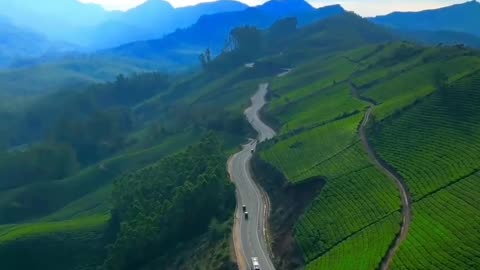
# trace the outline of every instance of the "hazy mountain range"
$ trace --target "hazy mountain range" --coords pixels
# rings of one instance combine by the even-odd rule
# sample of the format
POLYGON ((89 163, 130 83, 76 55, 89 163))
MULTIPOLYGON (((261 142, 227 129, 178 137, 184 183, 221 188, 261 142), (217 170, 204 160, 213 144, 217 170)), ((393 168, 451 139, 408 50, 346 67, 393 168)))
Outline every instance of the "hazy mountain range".
POLYGON ((10 66, 25 59, 43 57, 46 55, 52 55, 68 51, 72 51, 76 48, 68 44, 60 42, 51 42, 43 35, 28 29, 15 26, 6 18, 0 16, 0 67, 10 66))
POLYGON ((38 32, 53 40, 60 40, 79 45, 91 49, 105 48, 137 40, 158 38, 177 29, 191 25, 203 15, 231 11, 242 10, 248 7, 244 4, 236 1, 225 0, 209 3, 205 3, 194 6, 174 9, 168 2, 160 0, 150 0, 139 6, 126 12, 112 11, 107 11, 97 5, 89 4, 83 4, 75 0, 47 0, 43 1, 29 0, 2 0, 0 4, 0 15, 7 17, 15 24, 38 32))
MULTIPOLYGON (((316 9, 303 0, 272 0, 256 7, 248 7, 240 2, 225 0, 188 7, 175 9, 168 2, 160 0, 150 0, 139 6, 126 12, 109 12, 97 5, 86 5, 73 0, 46 0, 41 2, 32 0, 1 0, 0 5, 0 68, 11 67, 23 67, 21 74, 31 74, 43 79, 44 74, 35 75, 43 70, 57 70, 56 73, 74 74, 76 79, 87 75, 91 82, 91 67, 85 59, 100 58, 101 69, 109 71, 94 74, 94 80, 109 79, 117 72, 124 72, 148 69, 152 67, 171 71, 190 68, 199 64, 198 55, 209 47, 215 55, 222 51, 232 28, 248 25, 266 29, 279 19, 287 17, 296 17, 301 26, 346 12, 339 4, 316 9), (48 63, 48 68, 44 69, 37 67, 48 63)), ((444 43, 454 44, 459 43, 480 48, 480 4, 474 0, 466 3, 440 9, 408 13, 400 12, 369 19, 375 23, 389 27, 400 38, 429 44, 444 43)), ((15 82, 18 73, 1 75, 8 77, 10 82, 15 82)), ((58 86, 52 85, 50 91, 58 86)))
POLYGON ((399 29, 413 31, 446 31, 461 32, 470 34, 480 36, 480 4, 476 1, 470 1, 463 4, 460 4, 438 9, 415 12, 395 12, 391 14, 383 16, 379 16, 372 19, 374 22, 399 29))
POLYGON ((187 28, 178 30, 160 39, 135 42, 104 51, 101 53, 126 57, 130 57, 148 59, 161 59, 167 61, 179 61, 184 64, 197 62, 197 55, 208 47, 216 54, 220 52, 224 47, 227 41, 229 33, 233 28, 246 25, 253 26, 260 28, 266 28, 279 19, 287 17, 297 17, 302 25, 346 12, 341 6, 337 5, 316 9, 303 0, 274 0, 256 7, 251 7, 241 11, 218 13, 201 17, 196 23, 187 28))
MULTIPOLYGON (((261 27, 267 27, 277 19, 283 17, 301 15, 300 21, 309 22, 324 17, 313 14, 315 9, 304 0, 272 0, 258 7, 250 8, 243 3, 231 0, 224 0, 187 7, 175 8, 165 0, 150 0, 126 12, 112 11, 106 11, 101 6, 93 4, 83 4, 75 0, 1 0, 0 5, 0 15, 9 19, 11 23, 22 29, 27 29, 51 40, 74 44, 89 50, 110 48, 137 41, 150 40, 157 40, 179 29, 185 33, 193 34, 192 40, 202 35, 204 31, 193 31, 207 28, 214 31, 209 33, 214 41, 203 42, 202 46, 208 45, 213 42, 212 47, 217 45, 216 40, 225 38, 231 28, 239 25, 250 24, 261 27)), ((444 31, 461 32, 480 36, 480 4, 474 0, 466 3, 439 9, 419 12, 397 12, 384 16, 372 18, 373 22, 406 31, 444 31)), ((338 13, 339 7, 334 13, 338 13)))

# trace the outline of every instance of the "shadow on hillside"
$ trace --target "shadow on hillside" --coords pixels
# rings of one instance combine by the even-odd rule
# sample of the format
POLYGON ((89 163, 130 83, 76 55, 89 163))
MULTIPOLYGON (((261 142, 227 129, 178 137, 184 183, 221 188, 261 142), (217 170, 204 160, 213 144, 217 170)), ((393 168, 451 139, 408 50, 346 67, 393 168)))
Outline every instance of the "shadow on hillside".
POLYGON ((311 179, 303 184, 299 184, 295 185, 289 184, 283 175, 278 170, 255 155, 252 160, 252 170, 256 180, 268 194, 271 202, 271 215, 269 219, 270 239, 273 255, 273 260, 277 270, 289 270, 302 268, 305 264, 301 251, 293 235, 294 226, 301 215, 308 207, 315 197, 319 194, 325 183, 324 179, 311 179))

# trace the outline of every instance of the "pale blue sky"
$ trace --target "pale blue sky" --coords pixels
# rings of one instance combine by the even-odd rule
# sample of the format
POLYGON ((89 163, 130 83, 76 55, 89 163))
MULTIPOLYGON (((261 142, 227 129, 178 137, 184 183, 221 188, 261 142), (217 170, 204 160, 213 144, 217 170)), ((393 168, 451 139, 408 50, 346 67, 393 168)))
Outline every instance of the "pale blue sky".
MULTIPOLYGON (((359 14, 365 16, 370 16, 384 14, 394 11, 413 11, 436 8, 458 3, 466 2, 466 0, 337 0, 308 0, 311 4, 317 7, 333 4, 341 4, 346 9, 354 11, 359 14)), ((97 3, 109 10, 126 10, 145 2, 145 0, 79 0, 80 2, 97 3)), ((168 0, 172 5, 178 7, 192 5, 202 2, 206 2, 206 0, 168 0)), ((240 0, 243 2, 252 6, 262 4, 266 0, 240 0)))

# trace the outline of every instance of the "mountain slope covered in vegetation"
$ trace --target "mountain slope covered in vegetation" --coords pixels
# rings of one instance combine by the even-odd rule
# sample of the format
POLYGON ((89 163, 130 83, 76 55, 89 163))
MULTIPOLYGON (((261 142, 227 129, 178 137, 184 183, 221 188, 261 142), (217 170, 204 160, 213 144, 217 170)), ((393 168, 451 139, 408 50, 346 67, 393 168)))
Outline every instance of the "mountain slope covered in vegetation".
MULTIPOLYGON (((478 243, 478 169, 479 75, 480 53, 463 45, 433 47, 402 41, 396 34, 354 14, 343 13, 303 26, 301 18, 285 18, 263 30, 250 26, 236 28, 230 32, 228 49, 216 58, 208 51, 201 51, 201 70, 184 75, 142 74, 129 77, 119 76, 112 82, 79 87, 74 91, 52 94, 33 102, 23 111, 2 111, 8 121, 0 123, 3 150, 0 156, 0 258, 4 265, 22 270, 40 266, 50 269, 205 269, 234 269, 233 257, 229 254, 234 197, 234 191, 225 169, 226 158, 251 132, 243 113, 259 83, 270 82, 269 103, 261 117, 278 130, 278 136, 260 145, 251 167, 272 200, 271 241, 276 269, 377 269, 391 259, 391 269, 474 269, 480 267, 478 243), (386 171, 399 176, 406 188, 410 206, 406 206, 396 183, 386 171), (61 260, 54 259, 60 242, 64 247, 61 260), (284 77, 274 76, 286 67, 294 69, 284 77), (18 254, 31 255, 32 260, 19 261, 18 254), (411 207, 413 215, 405 218, 405 207, 411 207), (402 229, 407 229, 406 239, 398 238, 402 229), (399 250, 392 249, 398 240, 399 250), (372 156, 380 161, 380 169, 372 156)), ((271 3, 263 8, 277 8, 271 3)))
POLYGON ((478 228, 472 206, 478 204, 473 187, 463 189, 473 183, 479 164, 473 155, 475 144, 470 136, 475 136, 475 98, 479 56, 478 52, 458 46, 429 48, 407 43, 392 43, 385 45, 368 46, 359 50, 342 52, 301 65, 290 75, 277 81, 272 87, 272 101, 267 113, 269 119, 280 127, 281 136, 264 146, 260 154, 262 160, 269 163, 280 171, 288 185, 299 186, 306 182, 324 179, 327 184, 292 229, 308 269, 376 269, 384 259, 402 225, 400 213, 399 192, 390 180, 372 166, 358 137, 358 130, 368 106, 364 99, 376 104, 373 114, 375 122, 369 126, 369 137, 379 157, 403 178, 413 201, 413 221, 408 235, 393 259, 393 269, 449 269, 452 262, 462 254, 461 262, 454 263, 463 269, 478 265, 478 252, 470 248, 477 241, 475 232, 478 228), (463 210, 452 212, 439 210, 447 205, 446 199, 463 210), (456 219, 449 219, 448 215, 455 215, 456 219), (360 99, 354 94, 359 91, 360 99), (420 251, 422 260, 417 259, 420 251), (447 233, 453 236, 444 238, 447 233))
POLYGON ((468 33, 473 35, 480 36, 480 23, 478 19, 480 15, 480 4, 475 0, 474 0, 463 3, 438 9, 415 12, 396 12, 383 16, 379 16, 372 19, 374 22, 403 30, 417 30, 440 31, 451 31, 463 33, 468 33))

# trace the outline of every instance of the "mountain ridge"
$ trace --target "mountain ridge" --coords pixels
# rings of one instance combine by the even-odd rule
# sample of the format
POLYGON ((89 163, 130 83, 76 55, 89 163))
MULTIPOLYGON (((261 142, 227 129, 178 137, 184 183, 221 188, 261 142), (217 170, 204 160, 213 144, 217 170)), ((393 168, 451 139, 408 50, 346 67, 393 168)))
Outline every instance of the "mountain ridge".
POLYGON ((415 30, 438 31, 449 31, 462 32, 475 35, 480 36, 480 7, 480 3, 474 0, 459 4, 457 4, 437 9, 426 10, 417 12, 395 12, 387 15, 374 17, 370 19, 377 23, 403 30, 415 30))
POLYGON ((6 0, 0 3, 0 15, 7 17, 14 24, 42 34, 52 40, 63 41, 82 46, 88 49, 96 49, 112 47, 137 40, 157 38, 174 31, 178 28, 186 27, 194 23, 203 15, 220 12, 241 10, 249 7, 243 3, 232 0, 226 0, 204 3, 196 5, 178 8, 174 8, 169 2, 161 0, 150 0, 134 8, 124 12, 116 11, 107 11, 99 5, 81 3, 75 0, 48 0, 41 2, 30 0, 6 0), (101 36, 101 42, 96 41, 101 36))
POLYGON ((123 13, 118 13, 109 20, 98 26, 94 29, 89 28, 84 31, 87 33, 93 33, 90 40, 96 41, 98 36, 106 41, 93 43, 93 47, 102 48, 114 47, 134 41, 160 38, 164 35, 173 32, 177 29, 187 27, 193 24, 200 18, 205 15, 231 11, 245 10, 248 6, 240 2, 231 0, 225 0, 205 3, 201 3, 196 5, 178 8, 174 8, 171 4, 166 1, 158 0, 150 0, 145 3, 123 13))
POLYGON ((264 28, 268 27, 278 20, 287 17, 297 17, 301 24, 305 24, 344 13, 346 11, 339 5, 328 6, 316 9, 303 0, 292 0, 284 1, 274 0, 256 7, 251 7, 241 11, 226 12, 202 16, 196 23, 189 27, 184 29, 180 29, 160 39, 147 40, 129 43, 117 47, 102 51, 101 53, 137 58, 161 58, 165 57, 179 59, 184 64, 192 61, 196 62, 199 53, 208 48, 215 54, 220 53, 224 46, 231 30, 237 27, 248 25, 260 28, 264 28), (301 2, 305 4, 302 8, 288 9, 293 4, 297 4, 301 2), (178 53, 180 51, 188 51, 188 54, 178 53))
POLYGON ((31 30, 15 26, 8 18, 0 16, 0 67, 8 67, 15 61, 23 58, 40 57, 47 53, 56 51, 61 49, 60 45, 50 41, 44 36, 31 30))

